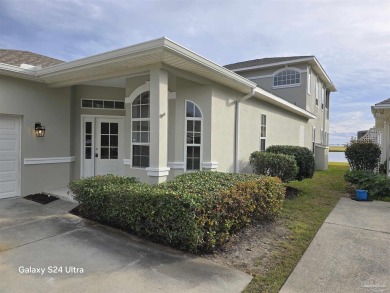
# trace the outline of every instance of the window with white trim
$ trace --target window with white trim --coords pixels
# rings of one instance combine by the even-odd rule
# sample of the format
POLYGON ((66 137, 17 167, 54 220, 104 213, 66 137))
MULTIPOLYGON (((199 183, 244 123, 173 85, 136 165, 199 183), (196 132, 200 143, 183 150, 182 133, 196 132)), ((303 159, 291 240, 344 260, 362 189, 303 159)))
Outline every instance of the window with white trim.
POLYGON ((144 168, 149 167, 150 151, 150 92, 146 91, 137 96, 134 100, 132 104, 132 166, 144 168))
POLYGON ((322 128, 320 131, 320 141, 323 146, 324 143, 324 131, 322 128))
POLYGON ((202 121, 203 117, 200 108, 196 104, 190 101, 186 101, 186 150, 186 170, 201 170, 201 155, 202 133, 202 121))
POLYGON ((316 129, 314 126, 312 129, 312 151, 314 155, 315 152, 315 145, 316 133, 316 129))
POLYGON ((267 118, 265 114, 261 114, 260 135, 260 151, 265 151, 266 149, 266 134, 267 122, 267 118))
POLYGON ((307 92, 310 96, 311 94, 311 69, 312 68, 308 67, 307 83, 307 92))
POLYGON ((321 110, 324 110, 324 106, 325 94, 325 88, 323 84, 321 94, 321 110))
POLYGON ((273 84, 274 87, 283 86, 296 85, 300 84, 300 74, 301 73, 296 70, 292 69, 286 69, 274 75, 273 84))
POLYGON ((315 85, 315 104, 318 108, 319 98, 319 84, 318 77, 317 77, 315 85))

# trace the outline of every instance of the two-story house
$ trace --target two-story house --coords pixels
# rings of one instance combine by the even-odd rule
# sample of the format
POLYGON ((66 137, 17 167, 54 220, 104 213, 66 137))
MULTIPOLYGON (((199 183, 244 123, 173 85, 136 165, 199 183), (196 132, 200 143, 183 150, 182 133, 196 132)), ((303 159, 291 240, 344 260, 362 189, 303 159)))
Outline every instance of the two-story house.
MULTIPOLYGON (((315 56, 294 56, 292 57, 283 57, 256 59, 227 65, 225 67, 242 76, 254 82, 260 87, 273 94, 315 115, 315 119, 311 119, 308 123, 308 125, 300 130, 300 134, 299 145, 308 147, 312 150, 315 156, 317 169, 327 169, 327 157, 329 141, 329 111, 330 93, 336 91, 336 89, 332 82, 315 56)), ((267 145, 262 145, 262 149, 266 149, 267 145)))
POLYGON ((144 182, 159 183, 184 173, 199 170, 215 170, 223 172, 251 172, 248 162, 251 153, 271 145, 299 145, 314 149, 318 169, 326 169, 326 150, 328 128, 329 92, 336 90, 314 56, 260 63, 246 62, 225 68, 166 38, 161 38, 77 60, 65 62, 30 52, 14 50, 0 50, 0 198, 17 196, 64 187, 73 179, 111 173, 126 176, 133 176, 144 182))

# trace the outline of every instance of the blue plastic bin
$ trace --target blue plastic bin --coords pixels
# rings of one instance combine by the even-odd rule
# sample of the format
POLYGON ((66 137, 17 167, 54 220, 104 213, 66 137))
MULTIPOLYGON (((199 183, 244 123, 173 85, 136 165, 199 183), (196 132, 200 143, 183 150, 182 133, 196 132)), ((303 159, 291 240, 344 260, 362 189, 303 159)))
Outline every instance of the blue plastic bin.
POLYGON ((356 196, 357 200, 367 200, 368 195, 368 191, 366 190, 356 190, 356 196))

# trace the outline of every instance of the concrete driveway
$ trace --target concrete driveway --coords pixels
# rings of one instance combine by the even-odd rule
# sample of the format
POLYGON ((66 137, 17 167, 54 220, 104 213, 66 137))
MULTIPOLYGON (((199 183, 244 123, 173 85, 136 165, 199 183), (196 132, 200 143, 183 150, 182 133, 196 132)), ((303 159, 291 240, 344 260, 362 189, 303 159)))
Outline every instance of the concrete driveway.
POLYGON ((58 200, 44 206, 21 198, 0 200, 0 292, 158 292, 241 292, 251 280, 251 276, 239 271, 221 266, 215 263, 159 245, 148 242, 111 228, 88 221, 67 213, 74 207, 74 203, 58 200))
POLYGON ((298 264, 282 288, 280 292, 285 293, 290 292, 309 293, 330 292, 335 293, 340 292, 344 293, 351 292, 355 293, 362 292, 390 292, 390 203, 377 201, 371 202, 359 202, 346 198, 341 198, 320 229, 298 264))

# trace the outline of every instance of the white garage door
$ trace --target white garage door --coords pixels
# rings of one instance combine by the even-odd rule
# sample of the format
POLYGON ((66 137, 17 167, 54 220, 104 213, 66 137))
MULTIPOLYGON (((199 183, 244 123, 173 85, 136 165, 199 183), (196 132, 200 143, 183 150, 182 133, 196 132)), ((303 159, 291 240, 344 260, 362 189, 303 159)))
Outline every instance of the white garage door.
POLYGON ((0 199, 9 197, 20 196, 20 121, 19 117, 5 116, 0 115, 0 199))

